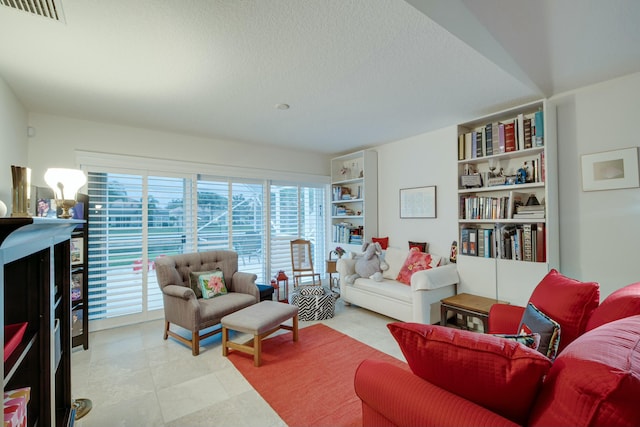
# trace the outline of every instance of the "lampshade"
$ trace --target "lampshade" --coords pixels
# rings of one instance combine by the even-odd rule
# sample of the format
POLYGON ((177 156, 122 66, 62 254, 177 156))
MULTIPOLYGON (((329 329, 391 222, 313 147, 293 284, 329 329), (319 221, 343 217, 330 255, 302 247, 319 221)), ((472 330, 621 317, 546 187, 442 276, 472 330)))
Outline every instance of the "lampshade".
POLYGON ((54 192, 56 200, 75 200, 78 190, 88 181, 83 171, 76 169, 54 168, 49 168, 45 173, 44 178, 47 184, 54 192))

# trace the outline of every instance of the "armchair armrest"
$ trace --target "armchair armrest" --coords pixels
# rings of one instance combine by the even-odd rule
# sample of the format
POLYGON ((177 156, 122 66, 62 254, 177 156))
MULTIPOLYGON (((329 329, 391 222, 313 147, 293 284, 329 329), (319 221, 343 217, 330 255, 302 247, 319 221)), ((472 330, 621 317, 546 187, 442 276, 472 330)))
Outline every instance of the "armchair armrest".
POLYGON ((257 276, 256 274, 243 272, 235 272, 232 277, 232 283, 233 291, 252 295, 256 298, 256 302, 258 302, 260 298, 258 289, 255 283, 257 276))
POLYGON ((516 426, 517 424, 485 408, 422 379, 409 371, 383 361, 365 360, 358 367, 355 376, 355 391, 363 403, 363 426, 393 425, 398 426, 461 426, 465 425, 484 426, 516 426))
POLYGON ((432 290, 459 283, 459 277, 457 271, 456 264, 447 264, 442 266, 426 270, 415 272, 411 277, 411 286, 413 291, 424 290, 432 290))
POLYGON ((494 304, 490 309, 488 317, 488 333, 493 334, 514 334, 518 332, 517 330, 525 309, 524 307, 505 304, 494 304))
POLYGON ((191 288, 183 286, 177 285, 167 285, 162 288, 162 292, 166 295, 186 300, 192 299, 196 299, 195 293, 191 288))

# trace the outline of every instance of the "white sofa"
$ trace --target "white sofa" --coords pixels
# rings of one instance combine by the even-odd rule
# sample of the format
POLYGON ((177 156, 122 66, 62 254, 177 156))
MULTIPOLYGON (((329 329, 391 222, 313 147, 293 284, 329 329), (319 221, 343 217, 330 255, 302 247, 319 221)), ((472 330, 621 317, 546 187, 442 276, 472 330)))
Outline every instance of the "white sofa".
POLYGON ((347 276, 355 273, 355 264, 356 260, 344 257, 339 259, 336 267, 339 274, 340 288, 340 296, 344 301, 401 321, 433 324, 440 321, 440 299, 456 295, 456 286, 459 280, 455 264, 449 263, 446 258, 432 254, 432 268, 414 273, 411 277, 411 287, 395 280, 404 263, 409 251, 390 247, 384 253, 384 258, 390 268, 383 272, 384 281, 378 282, 368 278, 357 278, 353 284, 347 284, 345 280, 347 276))

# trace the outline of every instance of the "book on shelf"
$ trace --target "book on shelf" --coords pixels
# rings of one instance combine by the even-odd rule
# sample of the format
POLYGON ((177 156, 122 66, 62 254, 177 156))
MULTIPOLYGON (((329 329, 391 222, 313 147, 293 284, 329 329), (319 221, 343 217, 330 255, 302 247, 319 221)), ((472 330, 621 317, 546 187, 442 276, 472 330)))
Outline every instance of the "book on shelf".
POLYGON ((472 157, 472 143, 471 132, 468 132, 464 134, 465 144, 464 142, 465 150, 465 159, 471 159, 472 157))
POLYGON ((523 261, 534 261, 533 255, 532 248, 533 250, 532 241, 532 224, 525 224, 522 226, 523 250, 523 261))
POLYGON ((524 116, 523 125, 524 123, 524 149, 533 148, 533 142, 532 123, 534 119, 534 114, 528 114, 524 116))
POLYGON ((464 134, 460 134, 459 136, 458 134, 458 160, 464 160, 465 158, 465 139, 464 134))
POLYGON ((505 152, 512 152, 517 150, 516 143, 515 122, 514 120, 504 123, 505 152))
POLYGON ((484 133, 484 129, 482 128, 477 128, 476 130, 477 150, 476 157, 484 157, 485 155, 485 145, 486 143, 484 133))
POLYGON ((478 255, 478 230, 474 228, 475 229, 469 229, 469 255, 476 256, 478 255))
POLYGON ((485 125, 485 151, 487 156, 490 156, 494 154, 493 151, 493 140, 492 125, 493 124, 489 123, 485 125))
POLYGON ((546 250, 545 223, 536 223, 536 256, 535 261, 540 262, 546 262, 546 250))
POLYGON ((493 154, 495 155, 501 153, 500 149, 500 145, 499 124, 496 122, 491 123, 492 143, 493 154))
POLYGON ((470 229, 468 228, 462 228, 460 232, 460 254, 463 255, 468 255, 469 253, 469 235, 470 229))
POLYGON ((484 234, 482 229, 480 229, 478 233, 477 252, 476 256, 480 257, 484 257, 485 255, 485 245, 484 234))
POLYGON ((516 120, 516 150, 522 150, 525 148, 524 139, 524 115, 525 114, 521 113, 517 115, 516 120))
POLYGON ((499 140, 498 153, 504 153, 505 151, 505 127, 504 123, 499 123, 498 126, 498 132, 499 140))
POLYGON ((544 111, 540 110, 535 112, 535 118, 534 116, 535 125, 535 129, 534 136, 535 146, 544 146, 544 119, 543 112, 544 111))
POLYGON ((487 258, 491 258, 494 256, 493 249, 494 246, 493 243, 492 235, 493 233, 492 229, 483 229, 484 251, 484 257, 487 258))

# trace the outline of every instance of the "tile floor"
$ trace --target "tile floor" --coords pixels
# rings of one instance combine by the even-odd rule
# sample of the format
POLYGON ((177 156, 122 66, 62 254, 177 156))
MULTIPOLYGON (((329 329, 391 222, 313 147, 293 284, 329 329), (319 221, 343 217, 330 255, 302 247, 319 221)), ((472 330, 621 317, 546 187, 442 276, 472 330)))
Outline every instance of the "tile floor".
MULTIPOLYGON (((91 333, 89 350, 75 349, 72 354, 72 398, 86 397, 92 400, 93 409, 74 425, 81 427, 99 427, 130 426, 134 427, 247 426, 286 426, 281 419, 222 354, 219 334, 205 341, 199 356, 193 357, 189 348, 170 338, 166 342, 162 338, 163 320, 157 320, 140 324, 91 333)), ((354 306, 348 306, 338 299, 335 317, 321 322, 356 339, 402 360, 405 359, 385 325, 394 320, 354 306)), ((319 322, 300 322, 301 328, 319 322)))

